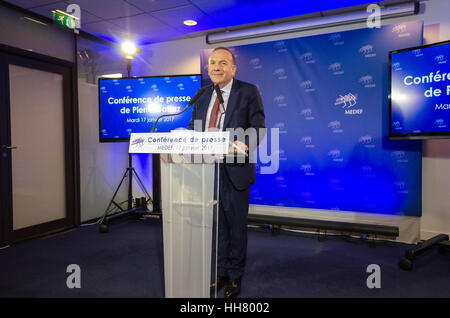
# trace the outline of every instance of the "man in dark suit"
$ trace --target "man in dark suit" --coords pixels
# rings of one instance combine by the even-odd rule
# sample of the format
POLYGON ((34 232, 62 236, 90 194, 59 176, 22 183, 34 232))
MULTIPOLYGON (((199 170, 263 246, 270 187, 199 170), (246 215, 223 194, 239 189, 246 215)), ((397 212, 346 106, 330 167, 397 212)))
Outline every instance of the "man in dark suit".
MULTIPOLYGON (((216 92, 213 85, 209 86, 194 106, 191 122, 187 128, 205 131, 218 129, 223 130, 241 128, 245 131, 253 129, 257 133, 252 136, 258 140, 251 141, 248 136, 234 141, 235 147, 230 148, 230 151, 244 153, 248 156, 253 154, 253 149, 264 135, 259 133, 261 128, 265 128, 265 115, 261 98, 256 86, 233 78, 236 71, 235 57, 228 48, 220 47, 213 50, 208 61, 208 74, 213 83, 220 88, 224 101, 224 110, 219 105, 216 92), (201 119, 201 127, 194 124, 201 119)), ((218 253, 218 277, 216 283, 218 290, 226 285, 225 298, 235 297, 240 294, 241 282, 245 267, 247 247, 247 222, 250 194, 250 186, 256 182, 255 164, 247 159, 244 163, 227 163, 220 165, 219 198, 218 253)))

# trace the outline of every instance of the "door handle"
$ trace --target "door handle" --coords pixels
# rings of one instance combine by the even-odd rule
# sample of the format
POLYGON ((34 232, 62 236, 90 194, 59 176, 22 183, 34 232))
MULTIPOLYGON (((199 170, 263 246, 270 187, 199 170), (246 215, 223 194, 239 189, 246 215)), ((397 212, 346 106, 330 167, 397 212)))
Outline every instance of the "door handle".
POLYGON ((17 146, 11 146, 3 145, 2 148, 5 149, 9 150, 16 149, 17 149, 17 146))

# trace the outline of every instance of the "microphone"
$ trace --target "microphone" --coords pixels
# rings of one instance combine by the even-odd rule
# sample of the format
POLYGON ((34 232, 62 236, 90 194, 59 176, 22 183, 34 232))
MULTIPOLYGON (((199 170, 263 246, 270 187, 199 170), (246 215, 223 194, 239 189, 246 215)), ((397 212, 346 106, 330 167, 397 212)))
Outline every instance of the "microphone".
POLYGON ((205 91, 205 87, 201 87, 196 93, 192 99, 190 100, 188 104, 181 112, 173 114, 167 114, 159 116, 155 122, 151 130, 151 133, 153 133, 159 120, 164 117, 175 116, 179 115, 183 113, 200 98, 205 91))
POLYGON ((219 118, 217 122, 216 128, 218 131, 221 123, 221 119, 222 117, 225 113, 224 105, 224 101, 223 96, 218 84, 217 83, 214 87, 218 100, 219 100, 220 114, 219 118))
POLYGON ((224 104, 224 100, 220 89, 219 87, 220 86, 216 84, 214 87, 215 91, 217 95, 217 97, 219 101, 219 103, 223 105, 224 104))
POLYGON ((190 101, 186 107, 186 108, 189 107, 197 101, 205 91, 205 88, 203 87, 201 87, 196 93, 192 99, 190 101))

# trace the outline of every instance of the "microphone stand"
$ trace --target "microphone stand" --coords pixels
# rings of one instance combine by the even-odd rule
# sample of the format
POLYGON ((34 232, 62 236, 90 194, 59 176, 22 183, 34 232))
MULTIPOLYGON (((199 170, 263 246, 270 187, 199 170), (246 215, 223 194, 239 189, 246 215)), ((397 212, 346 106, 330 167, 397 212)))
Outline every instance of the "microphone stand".
MULTIPOLYGON (((218 121, 216 125, 216 131, 222 131, 224 127, 220 127, 221 125, 221 120, 226 111, 223 103, 220 103, 219 106, 220 111, 220 115, 218 121)), ((240 152, 247 157, 248 157, 248 154, 242 149, 238 147, 231 141, 229 141, 229 145, 233 147, 239 151, 237 152, 240 152)), ((223 99, 220 100, 223 101, 223 99)))

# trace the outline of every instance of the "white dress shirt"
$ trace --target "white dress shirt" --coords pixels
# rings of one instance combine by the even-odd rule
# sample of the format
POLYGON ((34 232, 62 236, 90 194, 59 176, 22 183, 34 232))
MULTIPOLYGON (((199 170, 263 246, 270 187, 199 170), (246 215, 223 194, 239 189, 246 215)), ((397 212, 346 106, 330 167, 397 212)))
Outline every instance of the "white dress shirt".
MULTIPOLYGON (((219 113, 218 118, 220 118, 221 113, 226 111, 231 89, 233 82, 233 78, 226 86, 221 89, 223 91, 222 95, 224 100, 224 109, 220 105, 219 108, 219 113)), ((217 96, 215 89, 212 94, 207 114, 205 127, 205 131, 208 131, 208 128, 210 120, 211 113, 217 96)), ((221 117, 221 121, 219 126, 219 130, 223 130, 222 129, 224 122, 225 116, 225 112, 221 117)))

